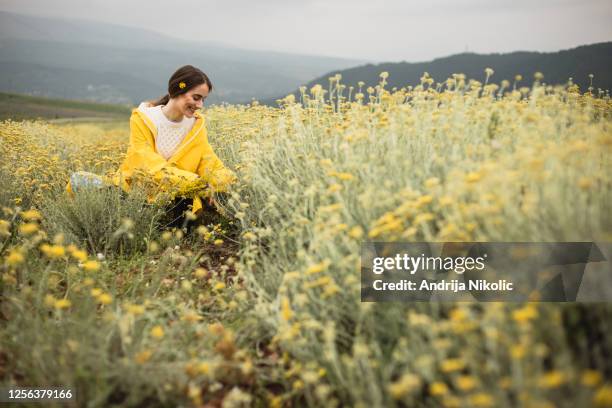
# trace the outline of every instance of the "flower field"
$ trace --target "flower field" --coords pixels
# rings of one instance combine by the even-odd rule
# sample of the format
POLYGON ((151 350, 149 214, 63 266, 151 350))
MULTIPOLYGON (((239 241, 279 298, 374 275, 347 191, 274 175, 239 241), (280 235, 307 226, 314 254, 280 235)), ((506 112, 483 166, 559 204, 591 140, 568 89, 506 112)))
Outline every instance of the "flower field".
POLYGON ((360 303, 360 242, 367 240, 406 241, 612 241, 612 103, 607 93, 581 92, 575 85, 548 86, 539 72, 533 88, 520 87, 520 80, 491 83, 491 69, 480 82, 458 74, 440 83, 425 74, 417 86, 388 89, 385 72, 376 86, 345 87, 335 75, 326 88, 318 85, 279 101, 280 109, 254 104, 213 106, 205 109, 209 140, 218 155, 240 180, 218 203, 219 214, 208 213, 194 230, 166 229, 166 203, 150 203, 140 191, 123 198, 117 189, 84 190, 72 198, 63 191, 71 172, 83 170, 101 174, 115 170, 123 159, 129 135, 128 122, 55 125, 41 121, 0 122, 0 372, 2 384, 73 387, 77 406, 248 406, 549 407, 612 406, 612 307, 606 304, 484 303, 360 303))

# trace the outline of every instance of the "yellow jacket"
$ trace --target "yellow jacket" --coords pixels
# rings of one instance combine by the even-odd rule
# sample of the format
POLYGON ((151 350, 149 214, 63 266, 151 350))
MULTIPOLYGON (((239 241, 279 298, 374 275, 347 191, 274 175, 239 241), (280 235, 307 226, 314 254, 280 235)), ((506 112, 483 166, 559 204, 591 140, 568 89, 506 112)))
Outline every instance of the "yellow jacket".
MULTIPOLYGON (((225 192, 229 185, 235 181, 235 175, 231 170, 227 169, 213 151, 208 141, 205 121, 199 112, 194 113, 196 120, 192 128, 186 135, 173 155, 167 161, 157 152, 155 141, 157 134, 157 128, 145 112, 137 108, 132 110, 130 121, 130 138, 128 150, 125 159, 110 181, 115 185, 120 186, 126 191, 130 190, 133 176, 137 173, 146 175, 156 182, 163 181, 178 188, 182 185, 200 180, 206 182, 214 192, 225 192)), ((200 197, 194 197, 192 211, 196 212, 202 208, 202 202, 200 197)), ((66 189, 69 193, 73 193, 72 180, 68 184, 66 189)))
MULTIPOLYGON (((205 120, 199 112, 194 113, 196 120, 192 128, 185 136, 175 152, 167 161, 157 152, 155 141, 157 130, 152 120, 142 110, 134 109, 130 119, 130 140, 127 154, 124 161, 113 178, 114 184, 122 187, 125 191, 129 191, 132 176, 136 171, 143 172, 157 181, 164 179, 169 180, 177 186, 185 182, 193 182, 200 178, 210 186, 213 191, 218 192, 226 191, 229 185, 235 181, 235 176, 232 171, 226 168, 222 162, 213 151, 208 141, 205 120)), ((195 212, 202 208, 202 203, 200 197, 195 197, 192 211, 195 212)))

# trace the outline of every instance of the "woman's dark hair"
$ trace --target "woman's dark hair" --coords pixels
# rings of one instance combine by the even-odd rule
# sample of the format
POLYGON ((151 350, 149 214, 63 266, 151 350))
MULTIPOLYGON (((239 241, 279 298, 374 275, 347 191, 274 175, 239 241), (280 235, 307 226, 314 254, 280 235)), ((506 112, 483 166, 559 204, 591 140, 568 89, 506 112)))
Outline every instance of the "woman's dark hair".
POLYGON ((170 78, 168 82, 168 93, 159 99, 151 102, 153 106, 164 105, 168 103, 170 99, 180 95, 201 84, 207 84, 210 93, 213 89, 213 85, 207 75, 199 69, 191 65, 185 65, 176 70, 170 78))

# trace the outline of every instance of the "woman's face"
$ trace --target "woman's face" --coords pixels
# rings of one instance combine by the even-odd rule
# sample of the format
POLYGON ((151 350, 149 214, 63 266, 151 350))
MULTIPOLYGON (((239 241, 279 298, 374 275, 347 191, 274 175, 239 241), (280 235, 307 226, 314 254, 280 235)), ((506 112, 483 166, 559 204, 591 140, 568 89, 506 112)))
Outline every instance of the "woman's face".
POLYGON ((208 85, 204 83, 197 86, 182 94, 177 97, 178 107, 181 112, 185 117, 192 118, 195 112, 201 109, 204 101, 208 95, 209 91, 208 85))

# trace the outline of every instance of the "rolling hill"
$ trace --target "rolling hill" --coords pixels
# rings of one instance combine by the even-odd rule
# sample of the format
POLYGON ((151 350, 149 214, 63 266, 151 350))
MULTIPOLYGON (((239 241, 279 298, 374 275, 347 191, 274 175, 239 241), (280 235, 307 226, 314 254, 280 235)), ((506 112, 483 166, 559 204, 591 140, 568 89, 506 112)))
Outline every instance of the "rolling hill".
POLYGON ((125 120, 126 124, 132 109, 128 106, 116 105, 60 99, 54 99, 7 93, 0 93, 0 121, 8 119, 15 120, 36 119, 55 120, 59 119, 64 120, 93 120, 108 119, 125 120))
MULTIPOLYGON (((379 74, 385 71, 389 73, 387 89, 418 84, 423 73, 427 72, 437 81, 443 81, 454 73, 463 73, 469 78, 484 80, 484 71, 488 66, 496 71, 490 81, 498 83, 505 79, 513 81, 516 74, 522 75, 523 79, 518 86, 531 86, 533 82, 533 73, 538 72, 544 73, 544 82, 551 84, 565 84, 571 76, 584 92, 590 83, 589 74, 594 74, 593 85, 595 89, 612 90, 612 41, 584 46, 552 53, 528 52, 516 52, 504 54, 485 54, 465 53, 437 59, 427 62, 414 63, 402 62, 395 63, 369 64, 347 69, 333 71, 303 84, 309 88, 316 84, 327 85, 329 77, 337 73, 342 75, 342 83, 348 86, 357 86, 358 81, 364 81, 367 85, 376 85, 379 81, 379 74)), ((277 98, 263 99, 262 103, 274 105, 276 100, 285 96, 279 94, 277 98)), ((299 92, 294 90, 293 95, 299 96, 299 92)))
POLYGON ((289 92, 300 84, 333 69, 341 69, 362 64, 366 61, 240 49, 205 40, 185 41, 142 29, 90 21, 46 18, 0 11, 0 91, 72 99, 80 99, 111 103, 137 103, 142 100, 155 98, 165 93, 165 85, 172 72, 181 65, 190 64, 200 67, 209 75, 215 88, 209 99, 210 103, 247 101, 253 98, 262 99, 289 92))

